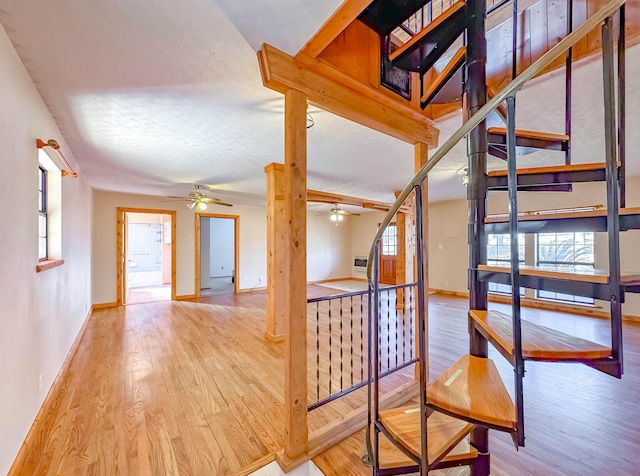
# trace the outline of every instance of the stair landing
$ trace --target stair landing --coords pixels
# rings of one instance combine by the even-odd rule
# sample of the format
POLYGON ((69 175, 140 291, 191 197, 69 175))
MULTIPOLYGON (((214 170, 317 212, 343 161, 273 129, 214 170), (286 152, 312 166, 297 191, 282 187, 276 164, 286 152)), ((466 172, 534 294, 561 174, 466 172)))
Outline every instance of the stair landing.
MULTIPOLYGON (((576 361, 606 358, 611 356, 611 350, 607 347, 542 326, 525 320, 521 320, 522 338, 522 353, 524 358, 530 360, 557 361, 576 361)), ((471 310, 469 313, 472 318, 490 337, 498 345, 511 357, 514 353, 512 319, 509 315, 496 311, 471 310)))
POLYGON ((427 396, 429 405, 443 412, 466 420, 470 422, 483 424, 504 431, 513 431, 516 426, 516 414, 515 407, 498 371, 491 359, 475 357, 470 355, 466 355, 461 358, 427 388, 427 396))

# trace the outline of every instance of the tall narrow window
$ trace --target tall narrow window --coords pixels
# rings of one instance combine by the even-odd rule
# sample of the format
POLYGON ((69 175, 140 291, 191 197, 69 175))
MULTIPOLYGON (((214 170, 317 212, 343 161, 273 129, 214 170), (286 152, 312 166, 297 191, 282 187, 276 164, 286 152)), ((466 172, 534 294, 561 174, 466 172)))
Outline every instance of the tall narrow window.
MULTIPOLYGON (((487 265, 492 266, 501 266, 510 267, 511 251, 510 234, 488 234, 487 247, 487 265)), ((488 292, 511 294, 511 286, 498 283, 488 283, 488 292)), ((524 265, 525 253, 525 238, 524 234, 518 234, 518 245, 519 263, 524 265)), ((520 294, 524 296, 524 288, 520 287, 520 294)))
POLYGON ((396 225, 391 224, 387 226, 387 227, 382 236, 382 255, 389 256, 397 256, 397 229, 396 225))
POLYGON ((46 260, 48 257, 48 238, 47 229, 48 225, 47 208, 47 171, 40 165, 38 173, 38 195, 39 209, 38 232, 39 245, 38 246, 39 253, 38 251, 39 260, 46 260))
MULTIPOLYGON (((536 262, 538 266, 546 266, 561 270, 573 270, 577 271, 594 268, 595 255, 594 250, 594 232, 569 232, 567 233, 543 233, 537 234, 537 247, 536 262)), ((594 302, 592 298, 552 292, 543 290, 537 290, 537 298, 592 304, 594 302)))

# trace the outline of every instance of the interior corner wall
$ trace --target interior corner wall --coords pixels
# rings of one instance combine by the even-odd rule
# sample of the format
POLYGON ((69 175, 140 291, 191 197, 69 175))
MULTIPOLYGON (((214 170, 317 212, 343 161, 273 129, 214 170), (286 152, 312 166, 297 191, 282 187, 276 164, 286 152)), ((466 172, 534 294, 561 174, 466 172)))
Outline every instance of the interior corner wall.
POLYGON ((205 289, 209 288, 210 284, 211 270, 210 272, 211 262, 211 256, 210 258, 211 250, 211 223, 212 219, 207 217, 201 217, 200 224, 200 288, 205 289))
POLYGON ((38 262, 38 200, 37 185, 38 153, 36 138, 57 140, 69 162, 76 164, 61 133, 2 27, 0 27, 0 140, 2 144, 0 186, 0 260, 2 264, 0 277, 0 475, 7 473, 48 391, 61 368, 88 314, 90 308, 92 191, 81 170, 76 166, 79 178, 63 177, 61 185, 61 256, 65 261, 63 265, 37 273, 35 269, 38 262))
MULTIPOLYGON (((466 199, 429 203, 429 282, 431 288, 462 292, 467 292, 468 247, 466 241, 466 226, 468 218, 466 199)), ((604 183, 574 184, 571 193, 531 192, 522 192, 518 194, 518 203, 520 211, 575 207, 594 205, 606 205, 606 189, 604 183)), ((620 233, 621 262, 623 270, 640 271, 640 255, 637 251, 640 235, 640 229, 620 233)), ((606 233, 595 233, 595 268, 607 269, 608 265, 608 241, 606 233)), ((491 193, 488 202, 488 210, 490 214, 504 213, 508 211, 507 193, 491 193)), ((640 206, 640 177, 627 178, 627 207, 640 206)), ((640 317, 640 295, 626 293, 623 313, 640 317)), ((608 305, 605 301, 596 303, 608 311, 608 305)))
POLYGON ((317 214, 310 211, 307 216, 307 281, 312 282, 325 281, 329 279, 338 279, 351 277, 351 261, 348 255, 350 246, 350 238, 353 227, 352 222, 356 216, 345 216, 344 220, 337 226, 332 222, 327 214, 317 214))
POLYGON ((366 270, 355 269, 353 265, 355 256, 368 256, 370 251, 373 239, 377 232, 379 224, 385 216, 385 212, 375 211, 363 213, 359 216, 350 217, 352 220, 352 227, 349 262, 350 270, 350 277, 361 279, 366 279, 366 270))

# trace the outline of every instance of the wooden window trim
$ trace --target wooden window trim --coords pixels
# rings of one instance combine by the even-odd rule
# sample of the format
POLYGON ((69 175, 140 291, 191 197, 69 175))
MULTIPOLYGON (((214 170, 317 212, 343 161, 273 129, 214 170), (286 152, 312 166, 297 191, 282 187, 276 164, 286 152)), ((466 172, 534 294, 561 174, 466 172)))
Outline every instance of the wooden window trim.
POLYGON ((36 267, 36 271, 37 273, 60 266, 66 261, 63 259, 44 259, 46 260, 41 260, 36 267))

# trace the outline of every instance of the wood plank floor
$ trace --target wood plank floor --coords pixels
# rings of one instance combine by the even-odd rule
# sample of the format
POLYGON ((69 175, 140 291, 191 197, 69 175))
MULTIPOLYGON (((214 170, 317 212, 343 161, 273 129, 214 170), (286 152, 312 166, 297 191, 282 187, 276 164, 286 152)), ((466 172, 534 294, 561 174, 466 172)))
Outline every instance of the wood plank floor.
MULTIPOLYGON (((166 302, 135 305, 93 312, 74 359, 36 423, 12 474, 19 475, 190 475, 229 475, 278 450, 282 443, 283 345, 264 342, 265 293, 204 297, 198 302, 166 302)), ((516 452, 507 436, 492 432, 492 475, 636 475, 640 473, 640 326, 629 324, 625 326, 625 375, 620 381, 578 364, 527 363, 525 383, 526 448, 516 452)), ((430 295, 431 374, 437 376, 468 350, 466 300, 430 295)), ((525 308, 522 313, 527 319, 605 345, 609 334, 607 321, 525 308)), ((370 474, 360 460, 364 451, 363 432, 314 459, 325 474, 370 474)), ((310 413, 310 426, 315 429, 362 403, 362 392, 310 413)), ((496 352, 491 353, 509 389, 512 385, 512 369, 496 352)), ((309 296, 327 294, 327 288, 309 287, 309 296)), ((503 311, 507 307, 497 304, 492 307, 503 311)))

